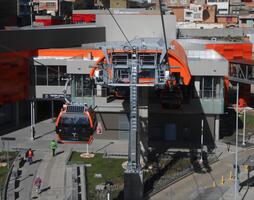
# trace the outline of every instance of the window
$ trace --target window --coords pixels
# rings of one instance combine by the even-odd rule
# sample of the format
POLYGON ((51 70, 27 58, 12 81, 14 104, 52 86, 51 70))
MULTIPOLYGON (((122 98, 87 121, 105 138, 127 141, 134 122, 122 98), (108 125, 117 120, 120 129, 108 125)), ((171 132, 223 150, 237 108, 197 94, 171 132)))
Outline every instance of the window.
POLYGON ((56 7, 56 6, 55 2, 46 2, 46 6, 49 7, 56 7))
POLYGON ((82 76, 80 75, 75 77, 76 85, 76 96, 78 97, 82 97, 83 96, 82 91, 83 93, 83 86, 82 88, 83 83, 82 76))
POLYGON ((58 80, 58 66, 48 66, 48 85, 59 85, 58 82, 59 78, 58 80))
POLYGON ((205 76, 207 77, 201 77, 200 86, 200 95, 198 95, 202 98, 220 98, 221 96, 221 86, 222 88, 221 81, 221 77, 211 77, 205 76))
POLYGON ((201 13, 194 13, 194 19, 200 19, 201 17, 201 13))
POLYGON ((63 79, 66 72, 66 66, 36 66, 35 69, 35 76, 36 85, 53 85, 57 86, 59 85, 64 86, 66 81, 64 80, 63 79))
POLYGON ((247 20, 245 19, 241 19, 241 23, 246 24, 247 22, 247 20))
POLYGON ((35 71, 36 69, 36 85, 47 85, 47 68, 43 66, 36 66, 35 71))
POLYGON ((64 79, 64 75, 66 72, 66 66, 59 66, 59 73, 60 85, 63 85, 61 86, 65 85, 66 81, 67 80, 62 80, 64 79))
POLYGON ((186 13, 186 17, 191 17, 192 16, 192 12, 187 11, 186 13))

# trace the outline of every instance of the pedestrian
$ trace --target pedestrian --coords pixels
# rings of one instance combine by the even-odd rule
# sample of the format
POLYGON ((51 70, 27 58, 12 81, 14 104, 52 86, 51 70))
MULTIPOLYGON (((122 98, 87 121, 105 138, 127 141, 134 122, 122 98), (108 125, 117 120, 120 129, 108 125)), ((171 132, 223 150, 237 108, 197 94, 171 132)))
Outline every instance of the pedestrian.
POLYGON ((33 160, 33 152, 31 148, 29 148, 29 149, 26 153, 26 157, 30 165, 32 164, 33 160))
POLYGON ((57 142, 54 140, 52 140, 50 144, 50 147, 52 151, 52 155, 55 156, 55 151, 57 147, 57 142))
POLYGON ((41 191, 41 187, 42 181, 40 177, 38 175, 34 181, 34 185, 36 189, 36 193, 39 194, 41 191))

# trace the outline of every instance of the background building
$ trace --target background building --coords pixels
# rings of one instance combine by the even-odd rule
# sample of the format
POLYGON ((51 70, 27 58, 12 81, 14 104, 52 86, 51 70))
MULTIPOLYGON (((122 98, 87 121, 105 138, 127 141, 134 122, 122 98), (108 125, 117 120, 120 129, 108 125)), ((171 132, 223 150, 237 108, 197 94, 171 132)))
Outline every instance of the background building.
POLYGON ((194 4, 190 4, 189 10, 188 8, 184 9, 184 21, 195 22, 202 22, 203 20, 203 6, 201 5, 194 4))
POLYGON ((216 5, 217 7, 217 14, 229 14, 229 0, 207 0, 207 4, 210 5, 216 5))
POLYGON ((30 24, 30 13, 29 0, 0 0, 0 28, 6 26, 22 26, 30 24))

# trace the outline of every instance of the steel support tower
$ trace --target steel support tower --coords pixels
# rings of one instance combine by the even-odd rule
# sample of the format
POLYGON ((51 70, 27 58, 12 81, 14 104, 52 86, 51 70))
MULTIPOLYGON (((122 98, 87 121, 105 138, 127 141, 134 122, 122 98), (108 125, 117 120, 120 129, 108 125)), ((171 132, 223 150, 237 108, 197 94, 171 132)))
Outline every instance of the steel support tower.
POLYGON ((132 57, 129 62, 128 65, 130 68, 130 125, 129 137, 128 154, 128 159, 127 170, 125 171, 124 180, 125 187, 124 188, 124 200, 139 200, 143 198, 143 180, 141 168, 140 164, 139 145, 138 122, 139 115, 138 112, 138 86, 137 88, 138 80, 138 67, 139 67, 136 50, 134 47, 132 57))

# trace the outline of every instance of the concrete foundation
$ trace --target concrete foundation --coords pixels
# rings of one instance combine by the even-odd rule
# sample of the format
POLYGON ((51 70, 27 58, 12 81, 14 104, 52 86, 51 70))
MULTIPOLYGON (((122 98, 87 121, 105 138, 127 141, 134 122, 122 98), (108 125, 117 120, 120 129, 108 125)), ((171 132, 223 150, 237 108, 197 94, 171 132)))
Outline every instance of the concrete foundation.
POLYGON ((137 173, 131 173, 125 172, 124 177, 124 200, 142 200, 143 198, 143 192, 144 188, 143 183, 143 178, 141 174, 137 173))

